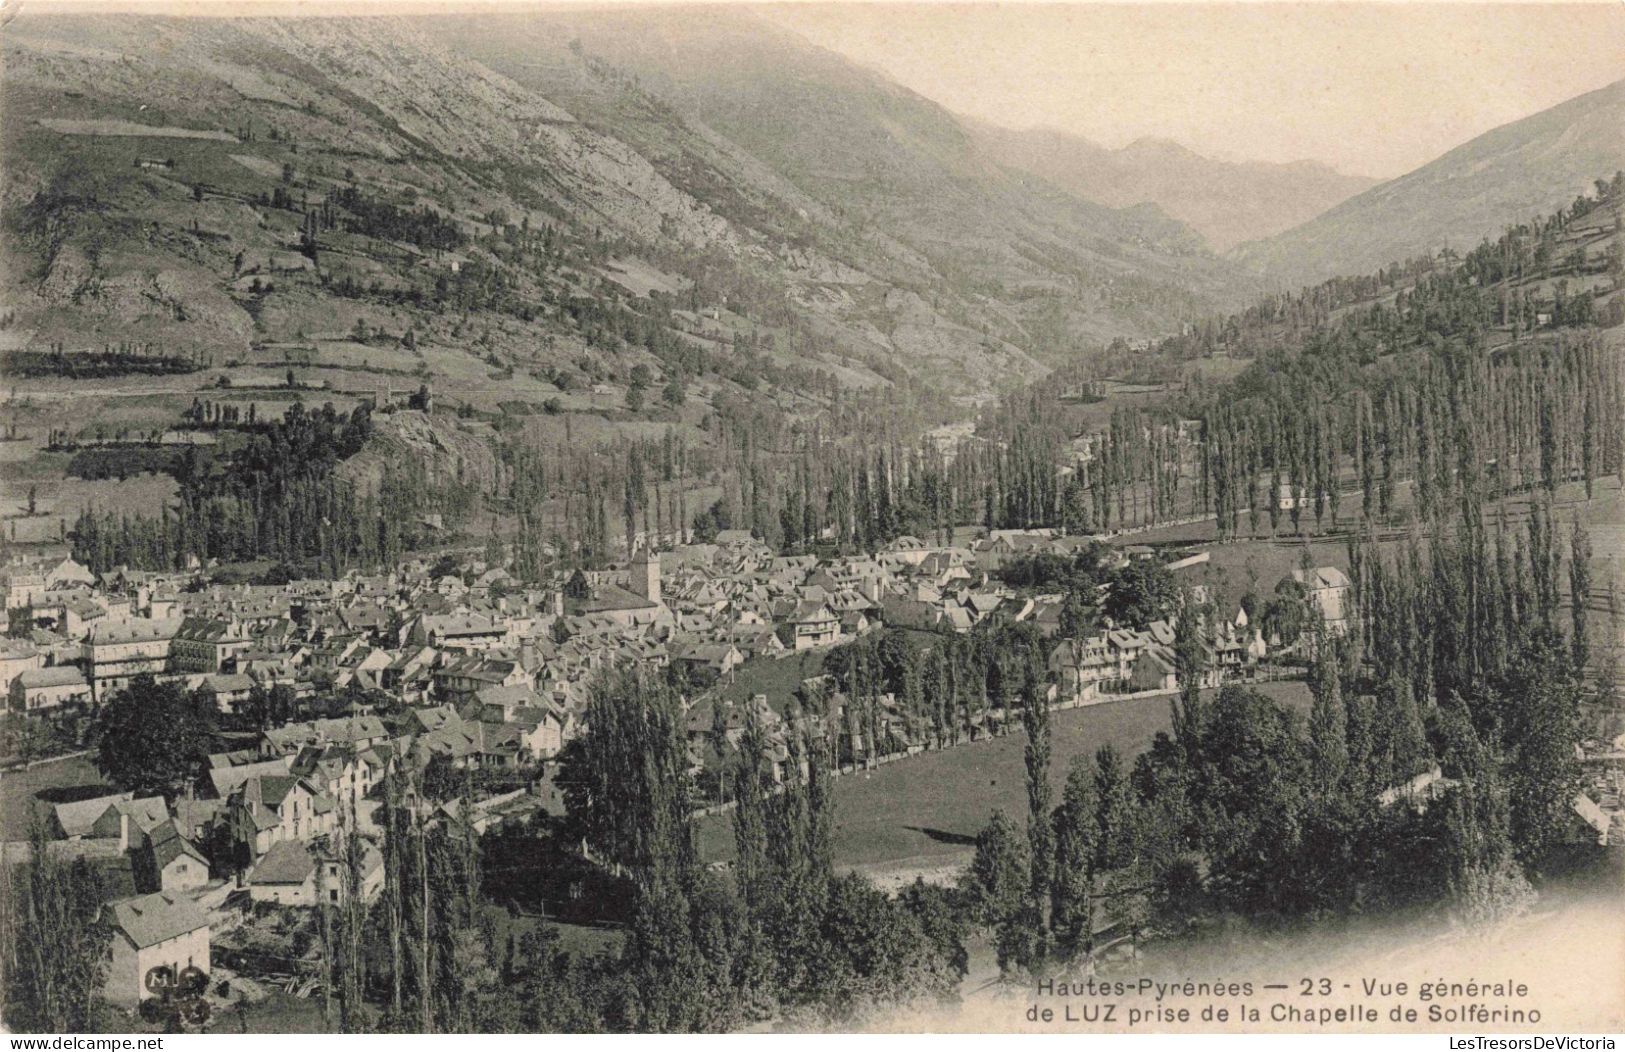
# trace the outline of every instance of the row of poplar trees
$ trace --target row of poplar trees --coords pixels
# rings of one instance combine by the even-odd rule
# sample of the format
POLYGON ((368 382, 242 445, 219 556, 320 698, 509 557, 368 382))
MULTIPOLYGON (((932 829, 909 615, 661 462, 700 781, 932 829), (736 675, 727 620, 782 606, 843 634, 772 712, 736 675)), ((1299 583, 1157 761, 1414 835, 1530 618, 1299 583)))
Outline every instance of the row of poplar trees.
POLYGON ((1575 753, 1590 670, 1588 605, 1592 597, 1589 538, 1578 520, 1563 532, 1545 503, 1537 500, 1515 526, 1471 508, 1427 542, 1380 544, 1366 536, 1350 541, 1353 586, 1347 632, 1335 635, 1317 621, 1311 631, 1310 709, 1306 715, 1255 690, 1228 685, 1211 698, 1199 691, 1203 657, 1191 616, 1181 616, 1174 648, 1182 692, 1172 703, 1172 734, 1160 734, 1128 772, 1111 747, 1073 760, 1059 804, 1051 798, 1049 708, 1031 694, 1023 711, 1029 804, 1026 835, 1002 812, 983 830, 967 882, 997 940, 1001 965, 1013 976, 1087 969, 1118 942, 1206 926, 1229 914, 1262 924, 1441 905, 1470 920, 1493 920, 1526 907, 1540 881, 1585 844, 1574 835, 1571 805, 1580 784, 1575 753))

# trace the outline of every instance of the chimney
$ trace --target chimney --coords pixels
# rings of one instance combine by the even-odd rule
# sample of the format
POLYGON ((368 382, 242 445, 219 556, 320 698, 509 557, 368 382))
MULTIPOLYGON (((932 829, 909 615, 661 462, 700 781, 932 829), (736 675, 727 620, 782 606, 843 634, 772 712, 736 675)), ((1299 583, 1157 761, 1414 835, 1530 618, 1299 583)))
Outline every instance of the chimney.
POLYGON ((121 854, 128 851, 130 846, 129 829, 129 815, 121 810, 119 813, 119 849, 121 854))

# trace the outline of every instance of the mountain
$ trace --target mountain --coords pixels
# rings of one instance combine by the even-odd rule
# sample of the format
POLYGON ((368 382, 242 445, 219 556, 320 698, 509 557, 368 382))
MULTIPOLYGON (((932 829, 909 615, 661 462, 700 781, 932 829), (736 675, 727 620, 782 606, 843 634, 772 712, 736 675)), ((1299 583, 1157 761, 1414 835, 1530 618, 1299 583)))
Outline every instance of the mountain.
POLYGON ((1208 158, 1166 139, 1141 139, 1115 151, 1069 133, 1045 129, 1016 130, 976 121, 969 126, 986 152, 1014 168, 1026 171, 1080 197, 1119 209, 1149 202, 1199 232, 1216 251, 1224 252, 1243 242, 1269 237, 1306 221, 1378 182, 1374 178, 1346 175, 1318 162, 1303 161, 1286 164, 1222 161, 1208 158))
POLYGON ((705 18, 647 13, 307 19, 20 15, 4 36, 3 210, 10 252, 3 294, 11 347, 79 349, 126 341, 265 373, 293 357, 352 385, 401 374, 396 387, 426 378, 473 405, 542 398, 627 376, 645 346, 701 347, 707 368, 722 375, 808 368, 861 387, 912 375, 952 393, 982 392, 1041 371, 1045 360, 1085 343, 1168 332, 1182 320, 1234 302, 1249 288, 1186 227, 1153 209, 1104 208, 994 162, 946 110, 750 14, 723 12, 705 18), (743 342, 760 358, 730 355, 743 342))
POLYGON ((1413 172, 1370 189, 1290 231, 1239 247, 1234 257, 1273 285, 1300 286, 1341 274, 1371 271, 1447 245, 1462 251, 1500 233, 1507 223, 1553 211, 1591 188, 1596 177, 1625 168, 1625 84, 1624 80, 1480 135, 1413 172))
POLYGON ((887 78, 749 12, 720 8, 666 10, 657 6, 615 11, 554 10, 521 16, 446 16, 423 19, 437 41, 564 105, 584 120, 638 146, 664 173, 724 213, 737 193, 768 187, 793 210, 761 217, 847 266, 874 273, 890 273, 934 303, 944 285, 979 291, 975 323, 1012 321, 1040 344, 1059 351, 1109 335, 1107 330, 1164 326, 1202 302, 1218 302, 1242 294, 1242 286, 1187 227, 1150 208, 1105 208, 1004 164, 983 148, 959 117, 887 78), (709 186, 688 174, 697 148, 673 141, 672 113, 706 146, 707 175, 724 182, 709 186))

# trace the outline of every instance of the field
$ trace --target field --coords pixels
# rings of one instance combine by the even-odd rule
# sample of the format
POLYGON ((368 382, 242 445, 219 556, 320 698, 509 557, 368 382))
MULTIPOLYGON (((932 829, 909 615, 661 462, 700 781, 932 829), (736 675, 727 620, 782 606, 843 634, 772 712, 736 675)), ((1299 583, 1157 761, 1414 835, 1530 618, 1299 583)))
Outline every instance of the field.
POLYGON ((42 809, 53 803, 86 798, 112 790, 105 786, 90 757, 75 757, 46 763, 26 770, 0 772, 0 840, 23 840, 27 838, 32 814, 37 807, 42 809))
MULTIPOLYGON (((1019 733, 920 755, 840 778, 836 784, 835 859, 840 866, 863 870, 885 882, 890 876, 935 873, 968 860, 975 836, 996 807, 1019 819, 1025 812, 1024 735, 1019 733)), ((1147 747, 1155 734, 1170 727, 1170 698, 1158 696, 1110 702, 1053 714, 1051 779, 1058 793, 1073 756, 1090 755, 1109 742, 1129 759, 1147 747)), ((700 831, 701 854, 709 860, 726 860, 733 854, 731 817, 724 815, 703 819, 700 831)), ((1292 707, 1306 712, 1310 698, 1303 683, 1287 682, 1261 685, 1258 689, 1292 707)))

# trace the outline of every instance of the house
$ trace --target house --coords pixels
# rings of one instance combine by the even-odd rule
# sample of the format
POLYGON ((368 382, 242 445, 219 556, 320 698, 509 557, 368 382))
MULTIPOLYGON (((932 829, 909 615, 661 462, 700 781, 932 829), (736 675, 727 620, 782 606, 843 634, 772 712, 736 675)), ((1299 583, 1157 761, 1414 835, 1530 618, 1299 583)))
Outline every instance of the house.
POLYGON ((245 864, 264 855, 275 844, 291 840, 306 840, 330 833, 336 824, 337 809, 330 799, 307 781, 291 774, 251 776, 232 792, 227 801, 227 825, 236 861, 245 864))
POLYGON ((387 773, 388 761, 371 747, 358 753, 352 746, 340 745, 306 746, 290 764, 289 773, 305 780, 342 808, 347 808, 366 797, 387 773))
POLYGON ((7 610, 31 606, 39 593, 52 589, 93 587, 96 583, 95 575, 85 566, 70 558, 66 558, 54 563, 48 562, 13 567, 5 574, 4 584, 7 610))
POLYGON ((347 877, 348 862, 334 850, 330 838, 325 837, 309 842, 285 841, 272 846, 247 875, 246 883, 250 898, 256 902, 268 901, 287 906, 313 907, 319 903, 338 904, 344 896, 347 880, 354 879, 362 903, 370 903, 376 898, 383 885, 383 859, 378 849, 368 840, 357 837, 360 853, 355 878, 347 877))
POLYGON ((1312 501, 1304 488, 1284 483, 1279 486, 1277 496, 1277 509, 1283 511, 1301 510, 1311 507, 1312 501))
POLYGON ((1128 679, 1137 660, 1149 644, 1149 640, 1142 634, 1128 629, 1111 629, 1104 635, 1108 654, 1117 664, 1117 679, 1128 679))
POLYGON ((881 618, 888 627, 928 630, 932 629, 942 617, 940 608, 924 601, 912 598, 889 595, 881 600, 881 618))
POLYGON ((1159 647, 1151 647, 1142 651, 1134 661, 1128 679, 1129 692, 1152 691, 1171 691, 1177 688, 1177 677, 1175 668, 1170 656, 1159 647))
POLYGON ((709 643, 705 644, 690 644, 679 647, 671 654, 671 663, 688 671, 693 682, 711 682, 730 673, 745 661, 743 653, 731 643, 709 643))
POLYGON ((777 657, 785 652, 785 645, 770 628, 749 624, 738 624, 728 630, 728 637, 731 642, 747 659, 758 656, 777 657))
POLYGON ((178 892, 159 891, 111 903, 104 908, 102 919, 112 933, 112 948, 103 989, 104 998, 116 1005, 132 1008, 153 995, 148 984, 148 975, 156 968, 167 969, 171 983, 186 968, 196 968, 207 974, 210 967, 210 931, 207 911, 178 892))
POLYGON ((573 717, 565 710, 550 703, 519 708, 504 725, 515 738, 520 750, 520 758, 549 759, 557 754, 574 735, 576 727, 573 717))
POLYGON ((133 863, 138 885, 150 891, 181 892, 203 887, 208 883, 210 871, 208 859, 189 839, 183 836, 173 821, 167 819, 147 833, 146 843, 136 851, 133 863))
POLYGON ((57 710, 66 705, 88 705, 92 699, 92 690, 78 667, 69 665, 27 669, 15 675, 11 681, 8 696, 9 706, 13 711, 30 713, 57 710))
MULTIPOLYGON (((418 763, 425 765, 436 755, 444 755, 457 768, 483 766, 487 761, 487 751, 492 742, 488 742, 487 728, 493 726, 474 721, 465 721, 453 714, 451 718, 442 722, 439 726, 420 735, 413 744, 413 754, 418 763)), ((516 756, 518 750, 516 744, 513 750, 516 756)))
POLYGON ((141 847, 146 843, 149 832, 158 828, 169 818, 164 799, 158 796, 135 799, 130 791, 91 799, 56 804, 52 812, 51 833, 55 839, 70 841, 104 840, 117 843, 117 850, 121 852, 141 847))
POLYGON ((346 745, 358 750, 363 750, 387 741, 390 733, 377 716, 351 716, 294 723, 264 731, 260 743, 260 754, 268 759, 279 756, 297 756, 306 746, 336 744, 346 745))
POLYGON ((794 649, 799 651, 833 644, 837 641, 840 629, 840 621, 824 602, 813 599, 800 601, 786 623, 792 639, 786 641, 794 649))
POLYGON ((1348 596, 1352 585, 1343 571, 1330 565, 1305 570, 1301 569, 1292 571, 1292 579, 1304 587, 1307 598, 1319 613, 1329 632, 1335 635, 1343 635, 1348 629, 1348 596))
POLYGON ((738 529, 719 530, 715 540, 716 545, 731 555, 741 554, 765 556, 772 554, 767 546, 748 530, 738 529))
POLYGON ((471 614, 424 614, 418 618, 408 635, 410 642, 420 645, 468 650, 485 649, 505 644, 508 640, 508 625, 497 619, 471 614))
POLYGON ((1108 650, 1105 637, 1096 635, 1077 640, 1062 640, 1055 644, 1050 651, 1049 668, 1059 687, 1063 699, 1076 700, 1088 700, 1096 696, 1102 683, 1116 678, 1117 667, 1108 650))
POLYGON ((528 687, 534 679, 518 660, 491 660, 472 654, 460 659, 454 659, 434 673, 433 680, 437 694, 449 700, 459 703, 477 695, 481 691, 495 687, 528 687))
POLYGON ((10 685, 13 679, 22 672, 44 667, 44 655, 37 646, 28 640, 5 638, 0 640, 0 692, 9 695, 10 685))
POLYGON ((207 675, 202 677, 197 688, 207 695, 213 698, 217 710, 223 713, 236 713, 250 696, 255 682, 246 675, 232 673, 207 675))

